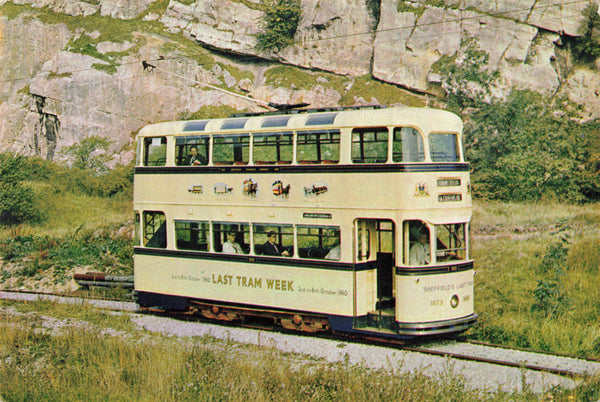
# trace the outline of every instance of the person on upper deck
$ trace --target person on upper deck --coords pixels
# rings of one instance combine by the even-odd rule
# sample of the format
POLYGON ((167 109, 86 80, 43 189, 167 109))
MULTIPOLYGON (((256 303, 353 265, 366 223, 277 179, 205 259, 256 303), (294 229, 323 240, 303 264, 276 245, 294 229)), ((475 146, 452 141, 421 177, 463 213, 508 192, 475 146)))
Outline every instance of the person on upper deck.
POLYGON ((197 147, 192 147, 190 150, 190 154, 188 157, 187 164, 191 166, 205 165, 208 163, 207 162, 206 158, 202 155, 198 153, 197 147))

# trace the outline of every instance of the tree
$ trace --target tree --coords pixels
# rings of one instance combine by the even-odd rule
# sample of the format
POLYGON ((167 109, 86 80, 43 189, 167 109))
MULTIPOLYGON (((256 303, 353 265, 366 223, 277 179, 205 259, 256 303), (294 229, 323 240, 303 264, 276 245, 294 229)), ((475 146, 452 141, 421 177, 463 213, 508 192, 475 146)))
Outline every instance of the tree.
POLYGON ((465 144, 472 171, 474 189, 477 195, 485 198, 509 201, 533 201, 545 198, 558 198, 563 201, 582 202, 596 200, 600 194, 600 153, 596 150, 600 142, 599 121, 583 124, 567 115, 563 107, 553 105, 539 94, 528 91, 513 91, 507 101, 481 105, 469 118, 465 127, 465 144))
POLYGON ((94 135, 85 138, 79 142, 70 146, 65 149, 65 154, 74 157, 73 167, 75 167, 97 175, 106 172, 108 169, 107 164, 110 159, 108 152, 109 148, 112 144, 112 141, 106 138, 94 135))

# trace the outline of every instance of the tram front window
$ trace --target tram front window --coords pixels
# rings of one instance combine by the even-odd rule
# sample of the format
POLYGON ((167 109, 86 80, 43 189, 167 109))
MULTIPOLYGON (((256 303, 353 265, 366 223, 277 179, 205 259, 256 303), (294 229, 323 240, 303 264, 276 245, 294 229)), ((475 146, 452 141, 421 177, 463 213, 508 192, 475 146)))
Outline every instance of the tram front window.
POLYGON ((463 260, 467 258, 466 233, 466 223, 461 223, 434 225, 430 225, 423 221, 417 220, 405 221, 405 239, 408 243, 405 249, 408 258, 405 258, 405 264, 414 266, 427 265, 434 263, 440 263, 463 260), (431 244, 432 232, 435 236, 435 242, 431 244))
POLYGON ((436 245, 436 257, 438 262, 444 261, 463 260, 467 258, 466 239, 465 235, 466 231, 464 223, 437 225, 435 225, 437 238, 436 245))
POLYGON ((166 137, 149 137, 144 139, 144 166, 165 166, 166 162, 166 143, 167 145, 166 137))
POLYGON ((459 155, 458 136, 454 133, 433 133, 429 135, 430 151, 432 161, 437 162, 455 162, 459 161, 459 155))
POLYGON ((405 264, 414 266, 423 265, 427 265, 431 263, 430 229, 426 222, 418 220, 404 221, 405 239, 408 247, 405 248, 405 264))

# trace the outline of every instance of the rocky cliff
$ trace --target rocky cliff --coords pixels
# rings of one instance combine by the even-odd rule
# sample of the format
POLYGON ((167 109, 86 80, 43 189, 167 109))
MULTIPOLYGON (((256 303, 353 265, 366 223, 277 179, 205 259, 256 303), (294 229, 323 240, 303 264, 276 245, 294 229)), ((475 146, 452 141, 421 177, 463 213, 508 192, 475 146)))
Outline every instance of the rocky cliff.
MULTIPOLYGON (((492 93, 500 99, 514 89, 529 89, 549 98, 564 97, 582 106, 584 119, 600 118, 600 61, 584 63, 574 60, 570 44, 583 35, 587 8, 595 1, 535 0, 301 0, 301 15, 292 45, 279 49, 257 51, 257 34, 263 30, 264 10, 259 0, 0 0, 0 149, 60 160, 64 159, 62 148, 92 134, 111 138, 116 152, 131 143, 131 135, 147 123, 172 119, 205 116, 236 110, 265 110, 261 106, 212 88, 219 88, 264 101, 283 103, 307 102, 316 107, 371 103, 421 105, 443 105, 448 62, 460 66, 469 46, 475 46, 487 55, 483 70, 498 77, 492 93), (143 69, 143 59, 151 65, 143 69)), ((130 158, 132 152, 117 152, 119 158, 130 158)))

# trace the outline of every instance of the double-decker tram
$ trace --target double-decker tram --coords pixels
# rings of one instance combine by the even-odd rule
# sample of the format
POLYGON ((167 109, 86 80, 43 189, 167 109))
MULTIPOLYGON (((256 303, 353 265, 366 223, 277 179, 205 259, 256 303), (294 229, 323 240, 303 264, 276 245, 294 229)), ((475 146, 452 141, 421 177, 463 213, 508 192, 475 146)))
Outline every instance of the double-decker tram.
POLYGON ((134 205, 136 228, 134 258, 136 298, 142 308, 194 312, 210 318, 232 321, 266 320, 285 328, 312 332, 331 331, 400 338, 460 332, 477 322, 473 307, 473 264, 469 254, 469 223, 472 211, 469 171, 461 145, 462 121, 447 111, 424 108, 364 108, 307 110, 233 116, 229 118, 158 123, 144 127, 137 136, 138 153, 134 182, 134 205))

